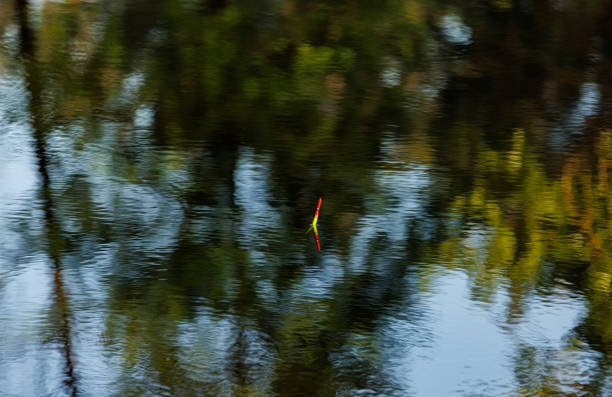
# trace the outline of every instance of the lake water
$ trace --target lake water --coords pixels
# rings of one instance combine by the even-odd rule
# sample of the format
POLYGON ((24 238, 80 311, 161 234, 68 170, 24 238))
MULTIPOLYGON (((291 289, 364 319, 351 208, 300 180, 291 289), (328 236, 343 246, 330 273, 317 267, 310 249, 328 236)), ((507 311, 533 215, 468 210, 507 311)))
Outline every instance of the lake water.
POLYGON ((612 7, 608 1, 423 1, 189 0, 48 1, 0 0, 0 395, 13 396, 435 396, 612 395, 612 7), (308 230, 319 197, 323 198, 317 225, 321 250, 308 230))

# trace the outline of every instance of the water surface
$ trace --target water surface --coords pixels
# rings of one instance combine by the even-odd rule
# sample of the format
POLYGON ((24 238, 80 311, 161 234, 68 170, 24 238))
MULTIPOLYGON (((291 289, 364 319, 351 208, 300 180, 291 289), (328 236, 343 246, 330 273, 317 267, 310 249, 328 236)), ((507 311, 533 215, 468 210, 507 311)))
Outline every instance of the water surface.
POLYGON ((612 8, 606 1, 384 1, 380 2, 270 1, 44 1, 6 0, 0 3, 0 388, 7 396, 245 395, 277 396, 612 395, 612 250, 612 8), (324 198, 317 226, 322 249, 318 252, 308 228, 319 196, 324 198))

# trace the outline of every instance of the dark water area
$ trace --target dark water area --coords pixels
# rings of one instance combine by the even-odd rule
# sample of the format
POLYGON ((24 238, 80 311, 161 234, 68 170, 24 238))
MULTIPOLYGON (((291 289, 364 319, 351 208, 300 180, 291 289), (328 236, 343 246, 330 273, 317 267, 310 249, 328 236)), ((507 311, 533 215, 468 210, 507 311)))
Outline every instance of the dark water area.
POLYGON ((605 1, 312 1, 136 0, 90 1, 0 0, 0 396, 516 396, 531 395, 612 396, 612 3, 605 1), (319 196, 323 200, 317 225, 321 252, 308 230, 319 196))

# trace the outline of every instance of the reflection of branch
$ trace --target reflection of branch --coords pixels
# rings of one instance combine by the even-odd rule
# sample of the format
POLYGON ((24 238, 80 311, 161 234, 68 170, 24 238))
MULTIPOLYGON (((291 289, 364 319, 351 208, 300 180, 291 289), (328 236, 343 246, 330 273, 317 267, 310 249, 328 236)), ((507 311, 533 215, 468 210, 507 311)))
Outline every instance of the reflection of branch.
POLYGON ((77 396, 76 380, 74 374, 74 367, 72 359, 72 351, 70 331, 69 310, 69 305, 64 286, 59 261, 53 258, 54 268, 54 286, 55 304, 58 308, 61 314, 60 322, 59 326, 60 334, 59 336, 64 350, 64 357, 66 366, 65 371, 66 378, 64 382, 70 391, 71 396, 77 396))
POLYGON ((20 50, 22 55, 33 54, 32 48, 33 46, 32 33, 28 23, 27 14, 27 6, 28 8, 27 0, 16 0, 16 7, 17 17, 19 22, 20 42, 20 50))
POLYGON ((27 86, 30 92, 30 110, 32 117, 32 124, 38 168, 42 179, 42 187, 43 205, 46 227, 46 240, 49 245, 49 254, 53 263, 54 304, 61 316, 59 320, 59 338, 64 351, 65 373, 66 378, 64 382, 68 389, 71 396, 77 396, 72 355, 72 347, 69 317, 70 313, 69 304, 62 276, 60 252, 58 245, 59 229, 53 213, 53 206, 50 187, 46 149, 44 143, 44 136, 47 129, 40 114, 41 104, 41 97, 40 78, 34 57, 34 45, 33 34, 28 23, 27 12, 28 4, 27 0, 16 0, 20 37, 20 49, 26 71, 25 77, 27 86))

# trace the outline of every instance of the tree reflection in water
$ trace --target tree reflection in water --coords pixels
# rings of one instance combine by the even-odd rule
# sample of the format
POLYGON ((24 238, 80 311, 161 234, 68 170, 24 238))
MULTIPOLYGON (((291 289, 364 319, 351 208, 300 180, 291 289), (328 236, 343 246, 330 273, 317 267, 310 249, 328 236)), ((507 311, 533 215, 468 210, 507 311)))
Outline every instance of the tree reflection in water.
MULTIPOLYGON (((0 126, 15 140, 23 124, 31 134, 20 139, 32 149, 12 153, 26 165, 34 157, 37 168, 36 196, 0 194, 0 209, 6 212, 7 233, 0 242, 11 249, 0 253, 2 306, 21 305, 43 337, 25 343, 24 361, 9 359, 0 364, 5 373, 62 361, 61 379, 27 380, 22 386, 0 376, 1 389, 14 394, 95 394, 215 395, 448 394, 605 394, 609 391, 611 338, 610 287, 612 132, 610 124, 611 7, 605 2, 509 2, 465 3, 403 1, 327 3, 296 0, 274 3, 185 1, 53 2, 30 3, 19 0, 0 4, 0 70, 9 84, 0 86, 0 126), (22 279, 24 265, 52 286, 36 306, 48 307, 44 316, 29 302, 16 303, 8 292, 22 279), (319 255, 303 234, 315 199, 325 194, 325 210, 318 222, 324 249, 319 255)), ((19 341, 20 328, 9 327, 0 334, 19 341)), ((3 309, 0 318, 14 325, 17 317, 3 309)), ((7 344, 0 344, 0 353, 14 354, 7 344)))

